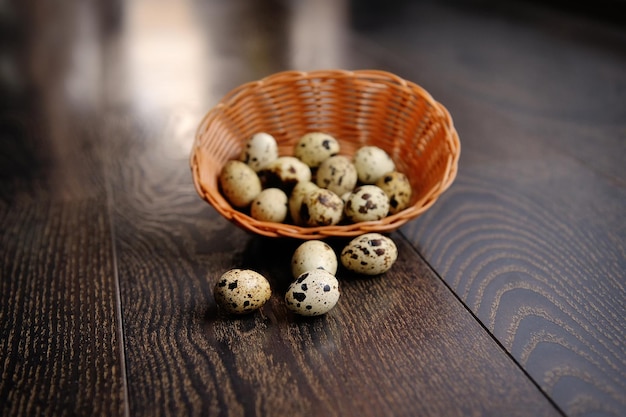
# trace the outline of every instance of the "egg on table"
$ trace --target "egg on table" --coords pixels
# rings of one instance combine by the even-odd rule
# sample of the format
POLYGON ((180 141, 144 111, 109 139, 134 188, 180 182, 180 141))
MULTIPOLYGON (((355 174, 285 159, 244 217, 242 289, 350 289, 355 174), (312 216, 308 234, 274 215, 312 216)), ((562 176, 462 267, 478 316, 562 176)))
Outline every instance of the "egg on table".
POLYGON ((325 314, 331 310, 337 303, 340 297, 339 284, 335 276, 329 272, 323 269, 315 269, 303 273, 294 281, 290 285, 285 295, 285 301, 287 308, 297 314, 305 316, 317 316, 325 314))
POLYGON ((378 233, 366 233, 351 240, 343 249, 340 255, 340 259, 343 266, 350 271, 367 275, 379 275, 389 270, 393 265, 397 259, 398 253, 397 247, 391 238, 378 233))
POLYGON ((271 298, 271 288, 269 282, 264 276, 257 272, 249 269, 240 269, 236 268, 226 271, 220 278, 214 286, 214 298, 219 308, 231 314, 247 314, 259 309, 271 298))
POLYGON ((338 266, 337 256, 331 246, 320 240, 311 240, 303 243, 296 249, 292 256, 291 265, 292 276, 296 278, 305 272, 315 269, 323 269, 334 275, 336 274, 338 266))

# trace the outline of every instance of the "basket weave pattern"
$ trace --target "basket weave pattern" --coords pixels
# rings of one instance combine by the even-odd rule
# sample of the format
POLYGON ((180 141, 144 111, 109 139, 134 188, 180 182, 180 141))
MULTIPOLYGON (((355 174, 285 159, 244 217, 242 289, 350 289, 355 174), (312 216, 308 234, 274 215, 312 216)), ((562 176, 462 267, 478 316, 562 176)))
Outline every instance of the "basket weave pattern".
POLYGON ((289 237, 301 239, 319 239, 331 236, 355 236, 369 232, 390 232, 426 211, 450 185, 456 176, 460 149, 460 142, 449 113, 421 87, 387 72, 374 70, 344 71, 340 70, 306 72, 286 71, 235 88, 205 115, 198 127, 190 159, 190 164, 195 187, 199 195, 227 219, 251 232, 272 237, 289 237), (312 131, 323 131, 335 137, 341 145, 341 154, 352 156, 360 146, 373 145, 384 149, 395 162, 397 170, 407 175, 414 190, 410 207, 400 212, 377 221, 318 227, 308 227, 259 221, 232 207, 220 192, 218 182, 220 170, 228 160, 238 158, 246 140, 255 133, 266 132, 274 136, 278 143, 279 155, 293 155, 293 149, 300 136, 312 131))

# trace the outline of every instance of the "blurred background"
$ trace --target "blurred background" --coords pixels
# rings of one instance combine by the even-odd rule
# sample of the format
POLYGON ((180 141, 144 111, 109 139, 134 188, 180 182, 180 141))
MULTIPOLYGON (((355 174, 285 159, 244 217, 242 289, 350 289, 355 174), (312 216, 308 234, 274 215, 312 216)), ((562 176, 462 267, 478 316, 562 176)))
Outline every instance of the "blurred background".
MULTIPOLYGON (((354 37, 361 33, 369 34, 395 27, 424 25, 424 15, 430 25, 438 15, 432 11, 442 7, 460 7, 472 11, 516 16, 515 2, 465 1, 355 0, 127 0, 70 0, 59 2, 27 0, 22 1, 2 0, 0 4, 0 35, 2 39, 2 53, 0 57, 0 79, 3 101, 27 100, 53 85, 59 90, 47 92, 82 107, 118 106, 123 105, 138 109, 184 104, 208 106, 237 84, 285 69, 349 68, 371 65, 386 66, 385 62, 368 62, 362 59, 363 54, 351 55, 356 47, 354 37)), ((621 25, 624 21, 623 14, 614 12, 620 0, 606 0, 599 2, 537 2, 543 5, 605 20, 608 25, 621 25)), ((406 39, 419 48, 420 41, 406 39)), ((463 27, 456 32, 461 37, 463 27)))
MULTIPOLYGON (((611 104, 622 99, 604 70, 593 63, 613 56, 601 56, 605 44, 619 38, 590 30, 589 49, 582 54, 566 39, 574 24, 582 27, 599 20, 608 33, 620 32, 626 20, 616 9, 624 0, 605 0, 576 4, 564 1, 412 0, 70 0, 59 2, 28 0, 0 0, 0 107, 37 109, 52 126, 48 126, 51 140, 63 136, 75 112, 120 113, 151 119, 176 116, 177 137, 186 139, 175 147, 180 159, 189 154, 194 128, 203 114, 233 87, 285 69, 309 70, 323 68, 372 68, 388 70, 423 86, 450 110, 459 130, 476 119, 460 99, 475 94, 499 107, 504 97, 516 97, 510 104, 516 121, 524 123, 523 112, 564 112, 576 118, 587 113, 585 108, 576 107, 572 85, 578 85, 585 95, 585 78, 607 79, 588 94, 599 94, 611 104), (504 30, 515 34, 504 45, 494 34, 504 30), (552 57, 550 62, 536 58, 538 52, 552 57)), ((465 137, 462 164, 471 161, 472 139, 465 137)), ((619 116, 619 106, 612 106, 608 118, 619 116)), ((66 146, 57 140, 57 147, 66 146)))

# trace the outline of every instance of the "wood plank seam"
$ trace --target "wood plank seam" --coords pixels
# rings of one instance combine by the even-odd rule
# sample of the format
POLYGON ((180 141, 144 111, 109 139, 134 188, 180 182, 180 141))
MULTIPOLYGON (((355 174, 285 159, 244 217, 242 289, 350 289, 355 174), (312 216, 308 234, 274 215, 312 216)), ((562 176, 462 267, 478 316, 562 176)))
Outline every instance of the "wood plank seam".
POLYGON ((130 417, 129 395, 125 346, 125 339, 124 324, 122 312, 121 291, 119 277, 119 270, 117 248, 114 220, 114 205, 113 190, 110 176, 104 175, 105 180, 104 185, 106 196, 108 223, 111 242, 111 249, 113 276, 115 295, 115 305, 116 309, 115 313, 118 324, 119 362, 120 362, 120 376, 122 384, 123 397, 123 413, 124 417, 130 417))
POLYGON ((484 324, 454 290, 450 286, 447 282, 404 234, 402 230, 397 233, 406 241, 407 245, 411 247, 417 256, 429 267, 432 272, 441 282, 477 323, 485 332, 489 337, 498 347, 515 365, 524 375, 541 393, 548 401, 563 417, 567 417, 567 415, 549 395, 543 390, 539 384, 523 367, 516 359, 503 345, 484 324))

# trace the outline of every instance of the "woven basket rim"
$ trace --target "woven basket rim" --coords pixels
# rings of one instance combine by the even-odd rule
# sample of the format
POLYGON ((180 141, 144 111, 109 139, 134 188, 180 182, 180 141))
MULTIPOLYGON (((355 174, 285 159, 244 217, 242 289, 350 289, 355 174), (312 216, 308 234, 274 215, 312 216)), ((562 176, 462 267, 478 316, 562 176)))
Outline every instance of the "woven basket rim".
POLYGON ((284 71, 272 74, 258 80, 247 82, 236 87, 222 97, 202 118, 197 127, 189 160, 194 186, 200 197, 207 202, 223 217, 251 233, 274 238, 293 238, 303 240, 336 237, 351 237, 370 232, 390 232, 422 214, 434 204, 442 193, 447 190, 456 178, 460 153, 460 140, 449 112, 442 104, 438 102, 423 87, 387 71, 366 69, 356 70, 331 69, 310 71, 284 71), (201 181, 199 156, 203 134, 207 126, 219 118, 225 109, 236 104, 238 100, 252 91, 290 82, 296 83, 306 79, 335 80, 344 78, 356 78, 377 81, 392 82, 404 88, 409 88, 441 113, 447 132, 445 139, 449 150, 443 177, 429 189, 421 198, 408 208, 377 221, 314 227, 303 226, 287 223, 276 223, 259 221, 247 214, 232 207, 221 194, 211 190, 201 181))

